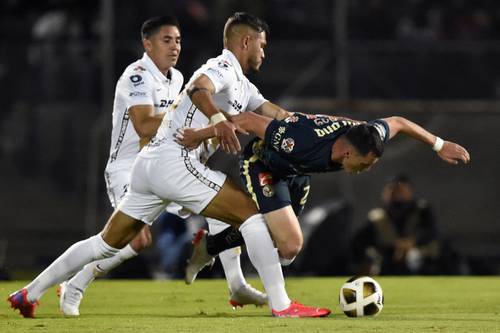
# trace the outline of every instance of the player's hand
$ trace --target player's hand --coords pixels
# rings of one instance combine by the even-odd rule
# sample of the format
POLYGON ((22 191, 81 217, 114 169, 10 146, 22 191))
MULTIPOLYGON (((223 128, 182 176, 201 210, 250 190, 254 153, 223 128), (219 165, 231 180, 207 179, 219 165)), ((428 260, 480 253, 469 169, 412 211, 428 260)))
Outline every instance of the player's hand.
POLYGON ((439 157, 445 161, 451 164, 458 164, 459 160, 466 164, 470 162, 470 156, 467 150, 461 146, 455 143, 449 141, 445 141, 443 147, 438 153, 439 157))
POLYGON ((188 128, 185 128, 177 129, 176 133, 174 133, 175 142, 185 147, 190 150, 195 149, 200 145, 203 140, 197 135, 197 131, 196 129, 187 127, 188 128))
POLYGON ((229 121, 221 121, 214 126, 216 135, 221 145, 225 152, 229 153, 236 154, 241 150, 241 146, 239 141, 236 135, 236 132, 247 134, 247 133, 233 123, 229 121))

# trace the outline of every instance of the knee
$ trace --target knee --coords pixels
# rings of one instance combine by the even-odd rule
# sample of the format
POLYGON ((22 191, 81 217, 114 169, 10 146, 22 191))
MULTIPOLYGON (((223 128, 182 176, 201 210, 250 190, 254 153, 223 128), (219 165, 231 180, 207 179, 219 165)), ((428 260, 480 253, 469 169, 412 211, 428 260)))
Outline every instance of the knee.
POLYGON ((278 249, 280 257, 291 260, 295 258, 299 253, 301 250, 303 245, 303 241, 302 237, 294 237, 296 238, 289 239, 282 243, 278 245, 278 249))
POLYGON ((137 235, 132 241, 130 244, 133 249, 137 252, 149 247, 152 245, 152 235, 149 227, 145 226, 137 235))

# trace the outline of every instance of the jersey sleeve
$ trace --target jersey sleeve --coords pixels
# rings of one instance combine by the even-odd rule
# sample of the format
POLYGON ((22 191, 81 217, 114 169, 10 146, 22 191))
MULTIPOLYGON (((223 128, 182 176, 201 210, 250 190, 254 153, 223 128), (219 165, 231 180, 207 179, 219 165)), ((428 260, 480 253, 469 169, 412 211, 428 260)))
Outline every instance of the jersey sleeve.
POLYGON ((263 97, 263 96, 254 84, 250 83, 249 96, 249 101, 247 106, 247 110, 249 111, 253 111, 260 107, 260 106, 268 100, 263 97))
POLYGON ((379 133, 381 140, 385 143, 389 140, 390 136, 390 130, 388 125, 386 121, 381 119, 376 119, 378 120, 373 120, 368 123, 373 126, 374 126, 378 133, 379 133))
POLYGON ((127 108, 137 105, 154 105, 153 94, 153 84, 151 76, 140 65, 138 67, 130 71, 126 71, 123 76, 122 81, 118 88, 125 99, 127 108))
POLYGON ((234 71, 231 64, 226 61, 222 59, 214 59, 205 65, 200 69, 199 74, 203 74, 207 76, 211 81, 215 88, 215 95, 228 86, 236 79, 234 71))

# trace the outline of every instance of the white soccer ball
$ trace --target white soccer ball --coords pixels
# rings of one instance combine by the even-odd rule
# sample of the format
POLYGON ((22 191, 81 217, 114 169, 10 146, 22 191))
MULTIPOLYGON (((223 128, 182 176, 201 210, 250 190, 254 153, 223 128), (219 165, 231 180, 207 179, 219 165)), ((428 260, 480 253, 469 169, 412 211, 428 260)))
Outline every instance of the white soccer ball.
POLYGON ((383 307, 383 301, 384 303, 382 287, 373 279, 369 277, 364 276, 362 277, 353 277, 346 282, 341 288, 339 297, 340 307, 345 314, 350 317, 375 316, 379 314, 383 307))

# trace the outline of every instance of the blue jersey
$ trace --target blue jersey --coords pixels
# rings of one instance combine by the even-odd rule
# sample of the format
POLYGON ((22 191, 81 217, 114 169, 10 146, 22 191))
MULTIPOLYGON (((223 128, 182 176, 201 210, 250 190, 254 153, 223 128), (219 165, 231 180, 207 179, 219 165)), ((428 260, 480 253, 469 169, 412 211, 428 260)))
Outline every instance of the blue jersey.
MULTIPOLYGON (((337 171, 342 170, 342 164, 331 161, 332 146, 339 137, 351 127, 360 123, 352 120, 337 120, 333 117, 324 115, 309 115, 297 113, 281 121, 273 120, 266 129, 263 150, 258 154, 260 159, 276 172, 283 174, 302 174, 337 171)), ((383 142, 387 141, 389 137, 389 129, 387 123, 381 119, 370 122, 378 131, 383 142)))

